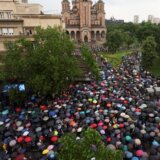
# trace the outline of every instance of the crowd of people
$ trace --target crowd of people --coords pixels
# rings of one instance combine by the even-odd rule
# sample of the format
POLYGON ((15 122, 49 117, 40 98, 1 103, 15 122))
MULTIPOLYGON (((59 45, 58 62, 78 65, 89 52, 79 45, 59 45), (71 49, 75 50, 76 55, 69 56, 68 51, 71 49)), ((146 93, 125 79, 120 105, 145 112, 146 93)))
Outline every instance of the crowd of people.
POLYGON ((102 138, 102 140, 107 147, 114 150, 118 149, 123 151, 124 157, 125 160, 160 160, 160 97, 149 95, 146 91, 146 87, 155 86, 157 85, 157 79, 145 71, 138 67, 139 59, 137 55, 130 55, 123 58, 123 63, 116 69, 107 62, 102 59, 104 66, 100 73, 101 75, 101 80, 97 82, 95 81, 88 83, 79 83, 70 85, 67 91, 60 95, 49 99, 36 95, 31 95, 30 99, 25 102, 24 106, 18 106, 14 108, 10 105, 0 109, 0 159, 5 160, 21 160, 25 159, 30 160, 47 160, 45 159, 55 160, 56 156, 60 149, 62 144, 59 143, 58 139, 67 132, 77 133, 77 138, 81 140, 81 133, 89 127, 98 131, 102 138))

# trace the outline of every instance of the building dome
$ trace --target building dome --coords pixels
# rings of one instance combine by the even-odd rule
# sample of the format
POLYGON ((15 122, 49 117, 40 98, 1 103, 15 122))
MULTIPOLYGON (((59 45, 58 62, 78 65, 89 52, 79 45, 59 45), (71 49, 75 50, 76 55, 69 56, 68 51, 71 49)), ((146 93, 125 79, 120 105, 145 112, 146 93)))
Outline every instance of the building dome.
POLYGON ((104 5, 104 2, 102 0, 98 0, 97 4, 98 3, 103 3, 104 5))

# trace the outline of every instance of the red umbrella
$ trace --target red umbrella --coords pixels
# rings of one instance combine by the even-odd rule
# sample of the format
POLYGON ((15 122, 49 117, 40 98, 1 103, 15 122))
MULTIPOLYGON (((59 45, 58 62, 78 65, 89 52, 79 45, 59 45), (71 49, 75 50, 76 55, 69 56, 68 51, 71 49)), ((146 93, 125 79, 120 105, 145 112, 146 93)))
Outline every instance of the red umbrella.
POLYGON ((25 140, 24 139, 23 137, 19 137, 18 139, 17 137, 17 142, 20 143, 21 143, 25 140))
POLYGON ((16 160, 23 160, 24 158, 24 154, 22 154, 18 155, 15 159, 16 160))
POLYGON ((136 153, 137 156, 139 157, 143 156, 143 151, 141 150, 137 150, 136 153))
POLYGON ((109 126, 103 126, 103 128, 105 131, 108 127, 109 126))
POLYGON ((39 107, 41 108, 39 109, 43 110, 47 110, 48 109, 47 106, 43 105, 39 107))
POLYGON ((30 143, 32 140, 32 138, 30 137, 25 137, 24 141, 27 143, 30 143))
POLYGON ((109 137, 105 140, 108 142, 111 142, 111 137, 109 137))
POLYGON ((112 106, 112 104, 111 103, 107 103, 106 107, 109 108, 113 107, 112 106))
POLYGON ((120 123, 122 124, 119 124, 119 128, 124 128, 124 124, 120 123))
POLYGON ((97 124, 95 123, 93 124, 92 125, 91 123, 90 128, 94 129, 97 128, 97 124))
POLYGON ((136 107, 136 112, 141 112, 141 109, 137 108, 136 107))
POLYGON ((128 104, 128 100, 124 100, 123 102, 124 104, 128 104))
POLYGON ((15 109, 17 113, 19 113, 23 110, 22 109, 18 107, 15 109))
POLYGON ((45 138, 44 136, 40 136, 39 138, 42 142, 43 140, 44 142, 45 138))
POLYGON ((52 138, 51 136, 51 141, 54 142, 55 142, 59 139, 58 138, 57 136, 53 136, 52 138))

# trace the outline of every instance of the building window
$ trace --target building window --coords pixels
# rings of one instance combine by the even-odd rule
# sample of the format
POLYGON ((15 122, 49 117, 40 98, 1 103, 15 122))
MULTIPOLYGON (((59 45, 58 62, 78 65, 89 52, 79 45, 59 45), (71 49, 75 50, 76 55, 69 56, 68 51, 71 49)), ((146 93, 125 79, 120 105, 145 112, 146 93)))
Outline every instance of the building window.
POLYGON ((0 19, 11 19, 12 17, 12 15, 10 11, 4 12, 5 11, 1 11, 0 14, 0 19))
POLYGON ((4 35, 8 35, 8 29, 6 28, 2 28, 2 34, 4 35))
POLYGON ((4 12, 0 12, 0 19, 4 19, 4 12))
POLYGON ((11 12, 7 12, 7 19, 11 19, 11 12))
POLYGON ((14 33, 13 28, 2 28, 2 35, 13 35, 14 33))
POLYGON ((13 29, 14 28, 8 28, 8 33, 9 35, 13 35, 14 34, 13 29))

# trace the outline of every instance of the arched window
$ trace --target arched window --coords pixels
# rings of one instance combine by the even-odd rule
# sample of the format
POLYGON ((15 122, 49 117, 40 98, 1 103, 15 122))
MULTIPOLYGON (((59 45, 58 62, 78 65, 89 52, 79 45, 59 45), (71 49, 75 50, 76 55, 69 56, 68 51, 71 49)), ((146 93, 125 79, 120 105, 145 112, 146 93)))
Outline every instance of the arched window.
POLYGON ((102 25, 102 17, 100 17, 100 25, 102 25))
POLYGON ((4 19, 4 12, 0 12, 0 19, 4 19))

